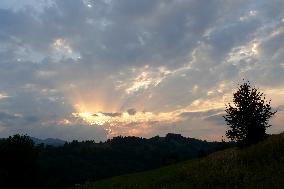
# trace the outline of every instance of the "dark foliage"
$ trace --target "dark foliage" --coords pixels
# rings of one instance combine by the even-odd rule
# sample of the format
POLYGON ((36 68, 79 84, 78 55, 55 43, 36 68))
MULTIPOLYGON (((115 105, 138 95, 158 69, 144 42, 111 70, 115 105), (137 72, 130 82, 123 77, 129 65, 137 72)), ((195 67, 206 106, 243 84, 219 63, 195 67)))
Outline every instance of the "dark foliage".
POLYGON ((216 142, 208 142, 190 138, 186 138, 178 134, 167 134, 165 138, 157 136, 149 139, 134 137, 116 137, 105 142, 83 141, 82 142, 74 141, 66 143, 62 146, 52 146, 42 144, 35 146, 32 140, 27 136, 14 135, 15 136, 0 140, 0 188, 61 188, 67 186, 72 186, 90 181, 94 181, 105 178, 129 173, 151 169, 198 157, 202 157, 216 150, 220 143, 216 142))
POLYGON ((37 188, 37 175, 36 162, 38 155, 37 149, 36 149, 32 140, 27 136, 15 135, 6 139, 2 139, 0 142, 0 188, 37 188))
POLYGON ((133 137, 116 137, 105 142, 97 143, 93 141, 85 141, 81 142, 75 141, 68 143, 61 147, 41 146, 40 152, 39 163, 42 179, 42 185, 45 188, 55 188, 73 185, 86 182, 87 181, 93 181, 117 175, 120 175, 154 168, 197 157, 202 149, 207 155, 210 152, 214 151, 218 143, 216 142, 208 142, 190 138, 186 138, 176 134, 169 134, 165 137, 158 137, 158 136, 148 139, 133 137))
POLYGON ((139 173, 120 176, 89 183, 78 187, 74 187, 69 189, 284 189, 284 133, 276 135, 271 136, 266 140, 255 145, 252 145, 247 148, 233 148, 211 154, 204 158, 187 161, 158 169, 143 172, 139 173))
POLYGON ((259 92, 257 88, 251 87, 249 82, 244 82, 244 84, 240 85, 236 93, 234 93, 233 99, 234 107, 229 103, 226 107, 225 111, 228 114, 224 116, 225 120, 231 129, 226 132, 226 136, 233 141, 237 141, 240 146, 247 146, 258 142, 263 140, 267 136, 266 132, 266 128, 271 127, 268 123, 269 120, 276 112, 271 111, 271 106, 270 104, 271 100, 267 101, 263 93, 259 92))

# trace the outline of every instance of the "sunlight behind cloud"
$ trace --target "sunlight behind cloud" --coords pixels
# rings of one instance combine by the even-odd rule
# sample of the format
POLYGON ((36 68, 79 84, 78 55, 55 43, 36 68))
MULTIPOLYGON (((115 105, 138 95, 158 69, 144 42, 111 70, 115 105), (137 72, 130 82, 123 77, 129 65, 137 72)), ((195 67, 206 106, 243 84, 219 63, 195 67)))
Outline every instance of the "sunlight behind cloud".
POLYGON ((74 113, 72 114, 76 117, 80 117, 81 118, 89 124, 92 125, 99 125, 116 126, 120 124, 134 124, 138 123, 159 122, 174 122, 178 120, 179 119, 177 116, 176 112, 171 112, 155 114, 151 112, 138 112, 133 115, 128 114, 130 113, 124 112, 118 114, 120 115, 112 116, 108 114, 117 114, 115 113, 104 113, 100 112, 96 113, 84 112, 80 112, 78 113, 74 113))
POLYGON ((100 112, 96 113, 84 112, 80 112, 78 113, 73 113, 74 117, 80 118, 88 124, 91 125, 98 125, 104 127, 108 133, 108 137, 111 137, 119 135, 129 135, 133 136, 148 132, 147 129, 150 129, 152 124, 158 123, 162 123, 167 124, 177 122, 180 118, 178 112, 171 112, 155 114, 151 112, 136 112, 133 116, 127 112, 117 113, 104 113, 100 112), (113 114, 114 116, 110 116, 113 114))
POLYGON ((4 93, 0 93, 0 100, 3 99, 11 97, 10 96, 4 93))

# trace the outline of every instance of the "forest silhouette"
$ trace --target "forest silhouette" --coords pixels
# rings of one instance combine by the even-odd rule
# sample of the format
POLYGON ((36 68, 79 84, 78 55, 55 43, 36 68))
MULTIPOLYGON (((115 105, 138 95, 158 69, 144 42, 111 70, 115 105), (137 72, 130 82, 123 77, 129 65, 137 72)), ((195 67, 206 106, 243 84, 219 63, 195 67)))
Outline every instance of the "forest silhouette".
POLYGON ((134 137, 123 137, 121 136, 110 139, 105 142, 96 143, 95 141, 85 141, 79 142, 75 140, 71 142, 67 142, 62 146, 54 146, 41 144, 36 146, 28 136, 15 135, 6 139, 0 140, 0 158, 1 165, 0 170, 1 178, 1 185, 5 185, 10 187, 45 188, 58 188, 100 179, 123 174, 152 169, 186 160, 203 156, 213 152, 228 147, 234 143, 225 145, 220 142, 209 142, 190 138, 186 138, 178 134, 168 134, 164 137, 157 136, 149 139, 134 137))

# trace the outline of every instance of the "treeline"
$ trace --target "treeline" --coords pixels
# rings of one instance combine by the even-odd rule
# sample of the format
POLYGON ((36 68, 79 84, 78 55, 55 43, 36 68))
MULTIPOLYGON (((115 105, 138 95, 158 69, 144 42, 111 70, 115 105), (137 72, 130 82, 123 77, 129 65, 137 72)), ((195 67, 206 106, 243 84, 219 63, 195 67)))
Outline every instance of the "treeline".
POLYGON ((0 141, 0 160, 1 164, 0 169, 0 180, 3 185, 18 185, 22 187, 28 186, 30 188, 58 188, 83 183, 87 181, 92 181, 113 176, 155 168, 165 165, 189 159, 203 156, 214 151, 230 146, 230 144, 222 142, 209 142, 190 138, 186 138, 178 134, 167 134, 165 138, 157 136, 149 139, 134 137, 116 137, 105 142, 96 143, 95 141, 73 141, 58 147, 43 144, 35 146, 29 137, 16 135, 0 141))

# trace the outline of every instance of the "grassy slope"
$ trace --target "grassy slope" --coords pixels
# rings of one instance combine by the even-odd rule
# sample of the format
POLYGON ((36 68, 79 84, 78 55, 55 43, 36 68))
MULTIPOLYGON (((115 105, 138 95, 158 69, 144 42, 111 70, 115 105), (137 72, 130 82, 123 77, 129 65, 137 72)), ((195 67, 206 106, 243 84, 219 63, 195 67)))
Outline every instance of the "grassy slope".
POLYGON ((272 136, 265 141, 261 143, 242 150, 236 149, 230 149, 212 154, 207 157, 202 159, 192 160, 178 164, 150 171, 115 177, 83 185, 81 188, 88 189, 151 189, 161 189, 206 188, 284 188, 284 133, 278 135, 272 136))

